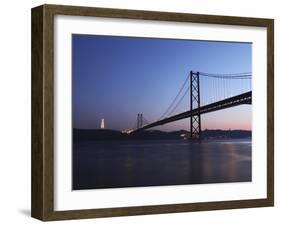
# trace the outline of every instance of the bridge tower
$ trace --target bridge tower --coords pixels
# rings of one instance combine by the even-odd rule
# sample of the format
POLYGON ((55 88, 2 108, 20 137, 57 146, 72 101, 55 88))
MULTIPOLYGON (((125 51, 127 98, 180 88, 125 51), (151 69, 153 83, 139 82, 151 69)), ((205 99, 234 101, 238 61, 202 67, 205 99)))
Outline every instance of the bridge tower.
POLYGON ((142 113, 140 114, 138 114, 137 117, 137 129, 141 128, 143 125, 143 117, 142 113))
POLYGON ((201 135, 201 125, 200 106, 200 87, 199 72, 196 72, 190 71, 190 110, 192 113, 192 110, 197 108, 199 110, 191 115, 190 120, 190 138, 200 139, 201 135))

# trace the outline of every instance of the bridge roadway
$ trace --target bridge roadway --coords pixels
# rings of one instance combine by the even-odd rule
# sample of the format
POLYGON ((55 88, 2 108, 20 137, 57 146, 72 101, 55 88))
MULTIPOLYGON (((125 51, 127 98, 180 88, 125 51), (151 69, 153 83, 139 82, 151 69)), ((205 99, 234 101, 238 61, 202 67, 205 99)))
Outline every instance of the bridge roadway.
POLYGON ((188 118, 199 113, 200 111, 200 115, 211 112, 228 108, 244 104, 252 104, 252 91, 251 91, 235 96, 219 101, 209 104, 202 106, 199 108, 193 109, 191 112, 190 110, 182 113, 159 120, 143 126, 143 127, 136 129, 130 132, 135 132, 140 131, 154 127, 172 122, 183 119, 188 118))

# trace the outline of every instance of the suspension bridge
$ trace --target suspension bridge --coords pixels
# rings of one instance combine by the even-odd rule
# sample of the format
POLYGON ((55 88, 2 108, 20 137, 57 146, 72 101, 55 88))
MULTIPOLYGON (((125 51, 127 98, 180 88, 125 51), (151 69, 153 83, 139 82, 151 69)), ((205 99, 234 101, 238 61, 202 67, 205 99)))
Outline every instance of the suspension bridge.
POLYGON ((190 71, 190 72, 173 100, 166 110, 157 121, 151 122, 145 119, 142 113, 137 115, 137 121, 133 129, 126 131, 129 133, 133 133, 180 120, 189 118, 190 122, 190 138, 200 139, 201 135, 201 115, 212 112, 245 104, 252 104, 251 77, 252 79, 251 72, 236 73, 230 74, 214 74, 202 72, 198 72, 190 71), (176 113, 175 112, 178 107, 183 101, 186 96, 187 96, 185 104, 187 110, 182 112, 176 113))

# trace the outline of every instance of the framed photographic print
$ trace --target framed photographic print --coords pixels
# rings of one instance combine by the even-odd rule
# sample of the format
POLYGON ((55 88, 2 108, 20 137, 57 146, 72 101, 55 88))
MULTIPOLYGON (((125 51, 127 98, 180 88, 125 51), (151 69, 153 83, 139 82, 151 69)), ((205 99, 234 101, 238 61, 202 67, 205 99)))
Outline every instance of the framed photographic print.
POLYGON ((204 15, 53 5, 43 5, 32 9, 32 216, 45 221, 54 220, 120 216, 240 208, 273 206, 274 202, 274 89, 274 21, 270 19, 204 15))

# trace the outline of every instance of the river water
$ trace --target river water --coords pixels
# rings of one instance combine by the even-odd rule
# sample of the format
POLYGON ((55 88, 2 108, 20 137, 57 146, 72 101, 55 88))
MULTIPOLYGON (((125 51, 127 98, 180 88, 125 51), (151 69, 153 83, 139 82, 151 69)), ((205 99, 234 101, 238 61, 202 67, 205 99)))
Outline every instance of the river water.
POLYGON ((238 182, 251 181, 251 140, 242 140, 234 139, 232 140, 209 140, 198 142, 191 142, 183 140, 158 140, 148 141, 144 140, 134 141, 91 141, 77 142, 73 144, 73 189, 86 189, 109 188, 173 185, 215 183, 238 182))

